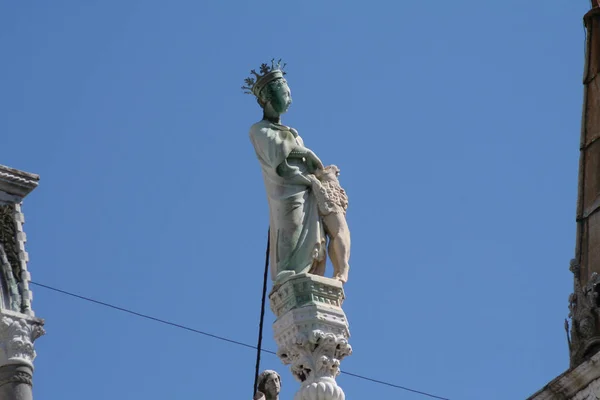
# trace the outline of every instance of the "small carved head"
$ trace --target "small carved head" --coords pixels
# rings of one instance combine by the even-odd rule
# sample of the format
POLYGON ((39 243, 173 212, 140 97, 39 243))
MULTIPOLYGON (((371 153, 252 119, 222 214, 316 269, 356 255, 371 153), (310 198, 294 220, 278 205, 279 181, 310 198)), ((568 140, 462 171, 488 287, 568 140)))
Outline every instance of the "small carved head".
POLYGON ((281 389, 281 380, 280 376, 276 371, 270 370, 266 370, 259 376, 258 383, 258 391, 259 391, 265 394, 268 400, 273 399, 277 399, 281 389))

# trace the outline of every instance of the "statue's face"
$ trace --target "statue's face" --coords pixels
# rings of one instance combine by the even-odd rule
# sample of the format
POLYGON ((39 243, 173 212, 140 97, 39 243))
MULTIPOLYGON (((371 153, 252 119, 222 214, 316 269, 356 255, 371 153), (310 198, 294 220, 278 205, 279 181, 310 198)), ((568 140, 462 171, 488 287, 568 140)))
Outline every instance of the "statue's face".
POLYGON ((284 114, 289 108, 292 102, 291 91, 285 80, 282 84, 276 86, 271 101, 271 105, 273 108, 273 110, 279 114, 284 114))
POLYGON ((280 393, 281 385, 280 379, 278 375, 274 374, 270 374, 267 379, 265 383, 265 388, 267 392, 273 395, 277 395, 280 393))

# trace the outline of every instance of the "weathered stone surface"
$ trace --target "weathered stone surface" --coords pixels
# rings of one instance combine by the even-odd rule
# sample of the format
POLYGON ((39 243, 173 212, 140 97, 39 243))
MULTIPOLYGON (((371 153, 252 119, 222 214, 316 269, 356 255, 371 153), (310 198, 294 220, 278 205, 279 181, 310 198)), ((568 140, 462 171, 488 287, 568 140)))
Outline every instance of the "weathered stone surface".
POLYGON ((571 400, 598 400, 600 397, 600 378, 591 383, 585 388, 575 395, 571 400))
POLYGON ((0 366, 12 364, 21 364, 28 365, 33 369, 33 362, 36 356, 34 345, 34 341, 45 334, 44 326, 44 321, 38 318, 19 313, 4 310, 0 312, 0 366))
POLYGON ((27 269, 27 265, 29 256, 25 249, 26 235, 23 229, 24 217, 21 211, 21 206, 18 202, 13 204, 0 204, 0 289, 2 296, 0 296, 0 309, 6 309, 31 315, 33 315, 31 304, 32 296, 29 287, 30 275, 27 269))
POLYGON ((584 99, 580 149, 579 177, 578 186, 576 255, 571 264, 571 270, 574 274, 574 291, 569 300, 571 322, 570 341, 571 367, 575 367, 600 350, 600 176, 600 87, 598 83, 600 72, 600 8, 595 7, 584 16, 587 33, 586 57, 584 75, 584 99))
POLYGON ((312 305, 331 308, 333 310, 340 310, 345 298, 343 288, 341 283, 331 279, 315 275, 305 273, 292 276, 281 284, 274 287, 269 296, 271 308, 276 317, 280 317, 281 315, 294 308, 312 305))
POLYGON ((33 371, 31 366, 19 364, 10 364, 0 367, 0 399, 5 400, 32 400, 32 375, 33 371))
POLYGON ((5 192, 5 193, 23 198, 39 185, 39 176, 34 174, 29 173, 0 165, 0 191, 5 192))
POLYGON ((0 400, 32 400, 32 380, 33 362, 36 356, 34 341, 45 333, 43 327, 44 321, 35 317, 31 305, 32 295, 29 289, 30 274, 27 269, 29 257, 25 249, 26 237, 23 227, 25 219, 21 209, 23 198, 38 186, 39 176, 0 165, 0 400))
POLYGON ((556 378, 535 394, 528 398, 528 400, 558 400, 562 399, 567 400, 597 400, 596 394, 600 398, 600 352, 589 359, 583 362, 573 369, 567 371, 556 378))
POLYGON ((340 170, 334 166, 325 167, 315 153, 306 146, 296 130, 281 123, 281 117, 291 105, 291 94, 281 62, 272 61, 271 66, 263 63, 258 71, 252 70, 252 77, 246 79, 242 89, 255 96, 263 111, 263 119, 250 128, 250 138, 262 170, 270 211, 270 227, 269 248, 271 276, 274 286, 269 298, 271 307, 277 318, 273 326, 279 356, 284 363, 291 366, 292 373, 302 385, 294 400, 344 400, 344 394, 335 381, 341 360, 352 353, 348 340, 350 334, 346 317, 341 307, 344 297, 342 285, 348 278, 350 247, 350 235, 345 216, 348 199, 337 178, 340 170), (328 252, 334 268, 334 278, 324 278, 327 238, 329 238, 328 252))
MULTIPOLYGON (((340 185, 338 178, 340 171, 338 167, 334 165, 330 165, 321 170, 316 171, 314 176, 308 175, 312 182, 312 192, 317 200, 318 209, 324 225, 326 233, 329 239, 328 252, 329 257, 333 266, 334 272, 333 278, 345 283, 348 279, 350 251, 351 245, 350 231, 346 219, 346 213, 348 206, 348 198, 346 192, 340 185)), ((324 275, 324 271, 320 271, 316 274, 324 275)))
POLYGON ((278 346, 277 354, 285 365, 291 365, 291 372, 302 385, 294 400, 342 400, 346 397, 334 379, 339 375, 340 362, 353 351, 348 342, 350 334, 347 319, 341 307, 344 297, 342 283, 338 280, 307 274, 300 274, 291 277, 274 288, 270 295, 271 308, 278 317, 273 326, 275 339, 278 346))

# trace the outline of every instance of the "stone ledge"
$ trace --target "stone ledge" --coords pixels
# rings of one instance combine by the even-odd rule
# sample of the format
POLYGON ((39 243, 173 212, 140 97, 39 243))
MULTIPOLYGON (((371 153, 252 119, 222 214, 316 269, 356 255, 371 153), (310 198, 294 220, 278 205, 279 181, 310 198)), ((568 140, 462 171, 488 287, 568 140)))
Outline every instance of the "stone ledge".
POLYGON ((29 323, 44 326, 45 320, 41 318, 31 315, 20 312, 13 311, 8 309, 0 309, 0 318, 4 316, 9 317, 15 319, 24 320, 29 323))
POLYGON ((0 165, 0 191, 23 198, 29 194, 34 189, 39 185, 39 175, 29 173, 0 165))
POLYGON ((542 389, 531 396, 526 400, 549 400, 570 399, 590 385, 594 381, 600 378, 600 351, 589 359, 585 361, 575 368, 567 371, 560 375, 550 382, 542 389))

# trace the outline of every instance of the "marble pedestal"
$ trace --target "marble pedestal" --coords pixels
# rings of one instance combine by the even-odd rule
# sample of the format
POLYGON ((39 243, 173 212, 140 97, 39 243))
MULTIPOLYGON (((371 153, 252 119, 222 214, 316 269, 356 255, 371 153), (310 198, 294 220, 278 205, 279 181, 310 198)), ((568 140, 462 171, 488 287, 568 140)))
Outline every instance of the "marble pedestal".
POLYGON ((328 278, 307 274, 299 274, 292 276, 274 287, 269 296, 271 309, 277 318, 273 325, 275 340, 278 347, 277 354, 284 364, 291 365, 291 371, 295 378, 302 384, 293 400, 345 400, 344 391, 337 385, 336 378, 340 372, 340 362, 353 351, 348 343, 349 335, 349 326, 344 312, 341 307, 344 299, 344 293, 341 282, 328 278))

